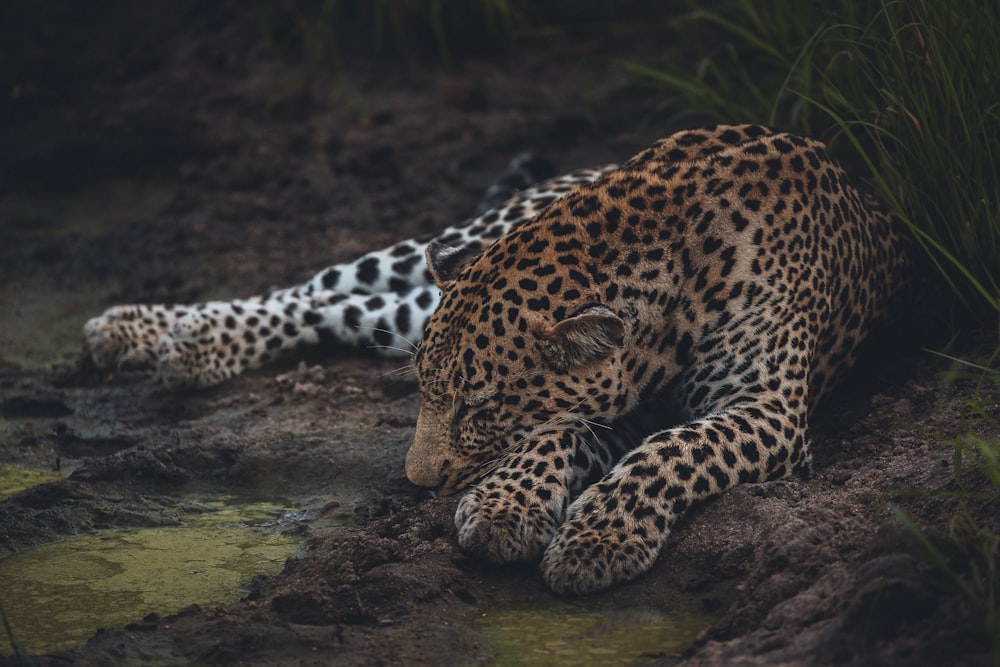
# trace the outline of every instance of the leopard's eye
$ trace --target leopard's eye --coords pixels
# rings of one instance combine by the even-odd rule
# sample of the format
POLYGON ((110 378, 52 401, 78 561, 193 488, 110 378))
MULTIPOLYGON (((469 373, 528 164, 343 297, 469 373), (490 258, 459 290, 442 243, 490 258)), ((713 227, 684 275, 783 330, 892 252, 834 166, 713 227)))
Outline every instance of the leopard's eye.
POLYGON ((479 392, 464 397, 464 403, 470 407, 478 407, 486 403, 489 399, 493 397, 494 393, 490 392, 479 392))
POLYGON ((488 413, 492 415, 492 411, 484 407, 495 394, 485 392, 472 394, 464 397, 455 397, 453 401, 453 415, 455 420, 462 420, 468 417, 477 418, 488 413))

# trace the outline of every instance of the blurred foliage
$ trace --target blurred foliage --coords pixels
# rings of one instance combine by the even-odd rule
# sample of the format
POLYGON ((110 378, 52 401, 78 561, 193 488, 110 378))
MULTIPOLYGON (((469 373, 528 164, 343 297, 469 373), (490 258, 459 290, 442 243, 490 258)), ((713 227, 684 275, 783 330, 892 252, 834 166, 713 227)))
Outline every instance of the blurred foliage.
POLYGON ((466 58, 494 54, 512 48, 521 40, 538 39, 587 38, 587 36, 656 31, 682 9, 684 0, 624 0, 614 3, 583 0, 572 2, 543 2, 528 0, 291 0, 276 3, 257 0, 254 5, 262 30, 273 44, 302 50, 309 61, 324 67, 340 68, 347 54, 372 54, 397 58, 400 63, 411 61, 451 65, 466 58))

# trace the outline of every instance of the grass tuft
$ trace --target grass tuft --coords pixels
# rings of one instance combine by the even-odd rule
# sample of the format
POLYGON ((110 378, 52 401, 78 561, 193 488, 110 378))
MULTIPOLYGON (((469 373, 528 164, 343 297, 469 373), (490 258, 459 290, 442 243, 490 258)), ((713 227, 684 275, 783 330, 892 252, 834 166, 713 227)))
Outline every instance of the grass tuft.
POLYGON ((983 628, 990 640, 994 665, 1000 667, 1000 535, 982 520, 983 516, 996 516, 1000 502, 1000 421, 983 406, 1000 392, 1000 372, 990 367, 997 361, 996 353, 982 365, 955 359, 956 366, 962 370, 953 374, 953 378, 977 382, 974 398, 966 404, 966 424, 961 435, 953 441, 953 476, 960 507, 943 529, 922 526, 915 521, 899 506, 891 505, 892 512, 913 548, 934 570, 938 576, 939 586, 947 592, 956 593, 982 618, 983 628), (978 431, 989 435, 976 435, 972 421, 978 424, 978 431))
MULTIPOLYGON (((957 501, 959 507, 943 526, 922 526, 897 505, 889 506, 910 546, 933 568, 936 577, 929 578, 928 583, 947 593, 957 594, 982 618, 983 628, 991 643, 993 665, 1000 667, 1000 533, 997 520, 1000 502, 1000 419, 996 411, 1000 394, 1000 372, 997 368, 1000 349, 996 349, 989 357, 978 363, 939 352, 930 352, 952 362, 952 370, 947 373, 946 383, 962 382, 973 384, 972 398, 965 402, 960 434, 951 441, 953 489, 946 494, 957 501)), ((925 491, 917 494, 924 496, 936 495, 925 491)))
POLYGON ((627 64, 628 69, 662 85, 691 109, 719 120, 761 122, 825 138, 836 145, 846 162, 866 167, 868 179, 895 214, 911 228, 930 266, 951 297, 938 302, 943 305, 957 299, 968 315, 993 327, 1000 323, 1000 85, 1000 43, 994 31, 1000 23, 1000 4, 975 0, 882 0, 876 4, 842 0, 821 4, 779 0, 718 0, 678 18, 721 44, 699 62, 694 71, 627 64))

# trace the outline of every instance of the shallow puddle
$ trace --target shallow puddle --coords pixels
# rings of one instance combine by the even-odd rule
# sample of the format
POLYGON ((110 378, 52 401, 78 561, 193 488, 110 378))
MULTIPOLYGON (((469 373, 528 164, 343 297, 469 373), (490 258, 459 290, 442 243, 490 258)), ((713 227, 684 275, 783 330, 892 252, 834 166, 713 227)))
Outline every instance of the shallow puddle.
MULTIPOLYGON (((106 532, 96 535, 80 536, 26 551, 0 561, 0 600, 16 640, 30 653, 42 653, 67 648, 90 638, 98 628, 120 626, 140 620, 149 613, 167 615, 195 603, 204 608, 233 603, 243 595, 242 587, 258 574, 277 574, 299 541, 274 530, 287 513, 286 508, 264 503, 233 505, 222 499, 203 504, 217 511, 188 518, 183 526, 106 532)), ((11 646, 0 643, 0 654, 11 654, 11 646)))
POLYGON ((685 608, 663 609, 642 607, 594 609, 581 604, 565 603, 554 600, 543 605, 522 603, 484 611, 476 622, 495 649, 494 657, 488 666, 554 667, 586 665, 590 667, 619 666, 652 660, 668 661, 692 644, 698 633, 710 624, 714 617, 704 612, 685 608))

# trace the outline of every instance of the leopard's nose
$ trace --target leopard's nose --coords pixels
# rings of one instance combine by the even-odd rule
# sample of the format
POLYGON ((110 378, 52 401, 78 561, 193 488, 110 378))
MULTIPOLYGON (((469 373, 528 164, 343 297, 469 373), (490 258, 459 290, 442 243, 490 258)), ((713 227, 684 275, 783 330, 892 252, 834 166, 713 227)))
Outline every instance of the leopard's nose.
POLYGON ((434 428, 435 422, 426 409, 422 407, 418 416, 413 442, 406 455, 405 470, 407 477, 414 485, 435 488, 440 487, 447 440, 440 434, 441 429, 434 428))
POLYGON ((423 487, 436 488, 440 486, 440 477, 439 468, 418 453, 414 454, 414 449, 412 446, 406 456, 405 471, 406 475, 410 482, 415 485, 423 487))

